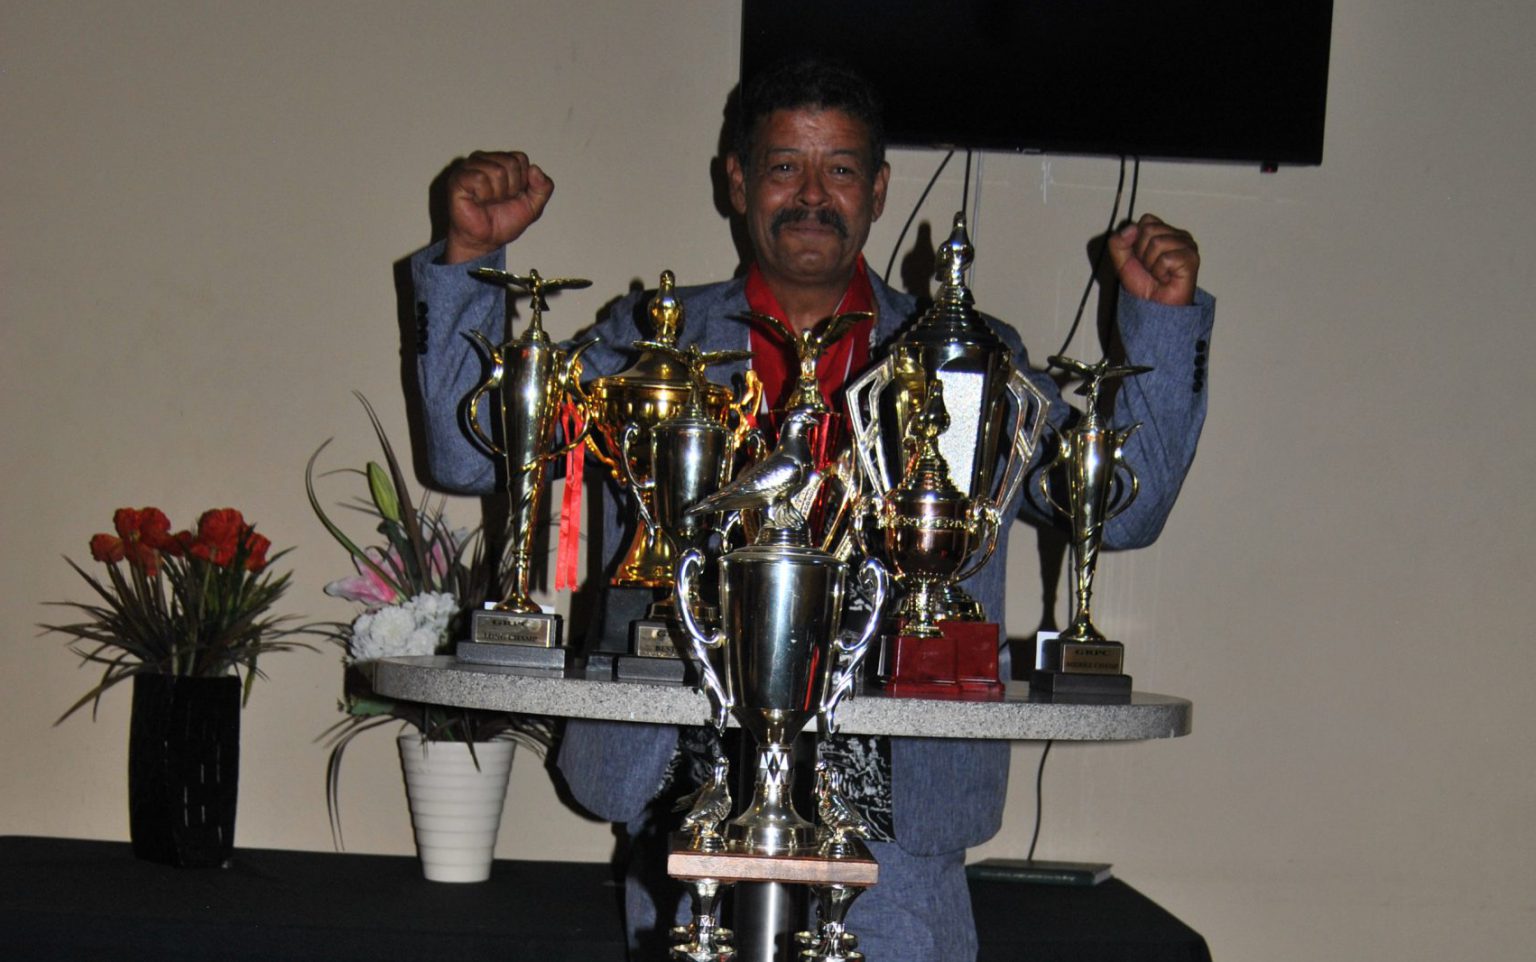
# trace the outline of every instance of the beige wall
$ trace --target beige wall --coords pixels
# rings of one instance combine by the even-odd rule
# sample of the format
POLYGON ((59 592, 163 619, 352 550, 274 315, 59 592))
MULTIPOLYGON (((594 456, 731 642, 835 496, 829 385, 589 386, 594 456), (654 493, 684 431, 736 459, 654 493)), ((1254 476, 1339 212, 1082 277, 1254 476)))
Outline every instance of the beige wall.
MULTIPOLYGON (((1212 351, 1211 417, 1182 501, 1158 546, 1104 564, 1100 620, 1127 643, 1138 686, 1194 699, 1196 732, 1179 741, 1117 746, 1058 745, 1048 763, 1042 857, 1100 859, 1207 935, 1218 957, 1234 959, 1525 958, 1535 937, 1536 751, 1530 738, 1532 497, 1532 237, 1531 6, 1516 3, 1404 4, 1367 0, 1337 10, 1325 166, 1263 176, 1250 167, 1145 164, 1140 205, 1196 230, 1221 311, 1212 351)), ((118 505, 158 503, 179 521, 226 502, 242 508, 281 546, 294 545, 292 611, 343 619, 350 608, 319 593, 346 563, 309 514, 300 482, 306 456, 330 436, 329 464, 356 464, 374 453, 352 389, 368 393, 404 444, 391 264, 427 238, 426 184, 455 154, 477 146, 526 146, 560 184, 546 219, 516 252, 513 264, 594 277, 594 290, 559 299, 554 326, 567 333, 628 284, 673 267, 685 283, 722 277, 736 263, 725 226, 710 204, 708 166, 736 60, 735 3, 7 3, 0 17, 0 195, 3 199, 4 601, 1 832, 125 838, 125 689, 105 700, 99 719, 50 723, 90 682, 55 638, 37 638, 45 600, 84 597, 60 555, 78 558, 118 505)), ((977 297, 1044 352, 1066 331, 1084 272, 1082 247, 1107 214, 1116 167, 1109 160, 988 155, 983 165, 977 297)), ((334 721, 340 669, 332 651, 273 658, 247 712, 239 839, 243 846, 327 848, 319 734, 334 721)), ((499 852, 506 857, 604 859, 610 832, 565 810, 527 757, 518 765, 499 852)), ((406 852, 411 843, 389 737, 358 742, 345 766, 344 817, 354 851, 406 852)), ((897 151, 889 214, 869 246, 881 266, 938 155, 897 151)), ((1021 855, 1028 846, 1037 745, 1019 745, 1005 831, 977 855, 1021 855)), ((1038 580, 1027 535, 1013 563, 1015 627, 1038 619, 1038 580)), ((941 229, 960 192, 950 175, 923 215, 941 229)))

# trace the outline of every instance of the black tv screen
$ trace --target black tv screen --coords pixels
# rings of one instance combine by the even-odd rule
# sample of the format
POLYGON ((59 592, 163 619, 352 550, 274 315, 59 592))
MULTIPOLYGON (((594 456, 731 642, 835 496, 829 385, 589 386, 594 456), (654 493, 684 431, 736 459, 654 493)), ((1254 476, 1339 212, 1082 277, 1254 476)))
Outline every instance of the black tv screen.
POLYGON ((743 0, 742 79, 778 59, 809 55, 841 59, 867 76, 885 96, 889 142, 902 145, 1285 164, 1321 164, 1332 10, 1332 0, 1288 0, 1279 4, 1200 0, 743 0))

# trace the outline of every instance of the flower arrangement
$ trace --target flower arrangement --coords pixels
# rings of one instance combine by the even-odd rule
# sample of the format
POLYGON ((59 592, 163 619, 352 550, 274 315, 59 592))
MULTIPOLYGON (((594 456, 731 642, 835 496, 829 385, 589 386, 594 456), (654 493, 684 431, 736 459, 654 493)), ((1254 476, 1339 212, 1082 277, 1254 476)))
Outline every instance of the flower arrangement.
POLYGON ((212 677, 234 674, 243 678, 243 699, 248 700, 262 654, 311 646, 292 638, 307 629, 288 627, 291 617, 268 614, 288 586, 290 574, 273 575, 269 566, 286 551, 268 558, 271 542, 233 508, 212 509, 201 514, 195 529, 173 533, 170 521, 160 508, 122 508, 114 512, 114 533, 98 533, 89 540, 92 559, 106 565, 106 580, 95 577, 71 560, 65 559, 98 595, 101 603, 55 602, 86 614, 86 621, 42 628, 71 636, 70 648, 86 663, 103 666, 101 681, 65 711, 59 722, 89 702, 95 709, 106 690, 140 672, 212 677))
POLYGON ((444 498, 414 503, 390 442, 373 408, 362 394, 356 395, 367 413, 382 450, 385 464, 369 461, 361 472, 369 495, 348 505, 375 519, 383 544, 360 547, 324 510, 315 489, 314 467, 327 442, 315 451, 306 467, 306 488, 313 511, 329 533, 349 554, 357 574, 326 584, 325 593, 363 605, 363 610, 349 623, 331 623, 328 633, 343 650, 347 673, 340 708, 348 716, 323 735, 332 745, 326 780, 333 832, 339 848, 341 839, 336 802, 341 759, 347 745, 362 732, 398 719, 418 727, 424 739, 474 742, 499 737, 512 738, 542 755, 553 739, 552 723, 544 717, 405 702, 378 695, 370 686, 370 663, 380 658, 448 653, 468 607, 487 597, 498 575, 496 560, 487 557, 479 531, 452 528, 446 519, 444 498))

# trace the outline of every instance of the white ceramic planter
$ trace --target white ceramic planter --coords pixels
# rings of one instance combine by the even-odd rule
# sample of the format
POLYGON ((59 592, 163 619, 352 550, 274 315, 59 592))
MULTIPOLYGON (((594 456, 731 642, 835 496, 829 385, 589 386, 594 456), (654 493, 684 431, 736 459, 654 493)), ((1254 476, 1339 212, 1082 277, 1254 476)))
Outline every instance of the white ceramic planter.
POLYGON ((481 882, 489 878, 496 839, 508 785, 515 744, 510 739, 475 743, 473 758, 466 744, 459 742, 424 742, 418 733, 408 731, 397 738, 415 839, 426 879, 441 882, 481 882))

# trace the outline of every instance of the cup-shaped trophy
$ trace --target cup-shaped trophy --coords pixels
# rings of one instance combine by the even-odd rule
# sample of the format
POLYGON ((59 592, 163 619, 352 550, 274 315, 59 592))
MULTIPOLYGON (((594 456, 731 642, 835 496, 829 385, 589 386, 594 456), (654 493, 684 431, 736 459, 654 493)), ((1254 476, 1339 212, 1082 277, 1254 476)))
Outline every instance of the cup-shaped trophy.
POLYGON ((813 718, 829 731, 835 729, 837 706, 853 685, 884 608, 887 578, 878 560, 866 559, 858 573, 862 590, 870 600, 871 614, 857 638, 841 633, 847 563, 807 543, 804 517, 791 503, 812 472, 807 432, 815 420, 812 411, 790 412, 774 452, 693 509, 695 514, 765 508, 767 519, 754 542, 719 559, 720 626, 706 631, 693 610, 694 583, 704 568, 703 554, 694 548, 684 554, 677 571, 677 604, 701 678, 714 706, 716 726, 723 727, 728 712, 753 736, 759 752, 753 799, 744 812, 725 826, 726 845, 733 851, 758 855, 813 854, 817 841, 813 825, 795 811, 792 800, 791 742, 813 718))
POLYGON ((464 661, 564 670, 567 659, 559 614, 547 613, 528 595, 533 549, 549 461, 583 441, 575 437, 562 446, 554 440, 561 410, 570 399, 580 371, 579 357, 586 344, 568 351, 553 343, 541 325, 549 291, 587 287, 590 281, 568 278, 543 278, 535 269, 523 277, 491 269, 478 269, 475 277, 507 286, 509 296, 522 292, 531 296, 530 321, 522 334, 513 338, 509 319, 507 341, 497 347, 478 332, 470 332, 489 360, 490 375, 468 398, 468 423, 472 438, 501 461, 509 507, 504 598, 472 613, 470 640, 459 644, 456 655, 464 661), (497 438, 484 429, 479 416, 482 401, 491 390, 497 391, 497 438))
MULTIPOLYGON (((640 523, 666 542, 675 557, 690 549, 703 550, 709 531, 706 519, 687 512, 689 508, 716 492, 728 479, 734 462, 738 434, 718 419, 707 416, 698 400, 704 390, 703 363, 697 364, 695 390, 683 411, 652 426, 645 441, 646 432, 635 421, 627 425, 622 436, 620 461, 632 490, 649 494, 650 507, 643 497, 636 500, 640 523), (649 463, 650 477, 641 479, 628 472, 635 463, 649 463), (646 442, 649 451, 640 454, 633 449, 646 442)), ((616 658, 615 676, 621 680, 687 681, 686 661, 681 660, 686 649, 672 591, 666 591, 651 605, 645 617, 631 623, 631 657, 616 658)), ((714 623, 718 616, 713 606, 696 597, 694 609, 705 622, 714 623)))
POLYGON ((611 581, 614 586, 672 589, 675 554, 661 527, 644 519, 655 519, 655 490, 652 481, 650 433, 657 424, 684 413, 693 402, 707 418, 741 429, 742 413, 754 410, 759 397, 749 386, 740 400, 733 399, 730 388, 707 381, 699 388, 693 376, 693 366, 737 357, 736 352, 709 354, 683 351, 676 342, 684 319, 683 303, 677 298, 672 271, 663 271, 658 291, 648 307, 654 328, 652 339, 633 344, 639 355, 631 366, 616 374, 599 377, 583 386, 584 412, 590 427, 587 444, 595 456, 610 469, 616 482, 630 491, 637 504, 638 523, 633 540, 611 581), (634 434, 625 442, 633 424, 634 434))
MULTIPOLYGON (((946 587, 973 574, 989 559, 996 545, 999 525, 995 509, 966 495, 953 485, 937 441, 950 424, 943 405, 942 381, 931 382, 923 413, 909 421, 909 433, 904 443, 910 455, 901 481, 881 498, 865 497, 854 514, 856 539, 865 554, 884 558, 902 591, 902 601, 895 615, 902 636, 930 640, 944 637, 939 616, 944 611, 946 587), (873 523, 883 534, 877 542, 864 528, 873 523)), ((923 665, 895 665, 890 690, 900 694, 904 680, 929 671, 923 665)), ((912 657, 946 650, 944 644, 908 645, 902 653, 912 657)), ((985 678, 979 684, 990 687, 985 678)))
MULTIPOLYGON (((972 531, 1000 522, 1014 503, 1039 444, 1049 400, 1013 363, 1012 352, 976 310, 965 274, 974 257, 963 214, 956 214, 951 235, 938 249, 938 291, 933 306, 893 344, 886 359, 849 385, 847 397, 853 442, 873 505, 882 503, 896 490, 898 501, 913 502, 914 484, 924 505, 934 506, 936 486, 920 478, 899 492, 910 471, 937 473, 936 464, 942 464, 950 485, 968 501, 972 531), (940 384, 949 426, 935 440, 936 458, 913 459, 904 448, 914 436, 914 422, 927 416, 931 387, 940 384)), ((908 606, 883 639, 879 672, 891 692, 944 697, 994 698, 1001 692, 998 670, 999 629, 957 583, 980 569, 991 552, 994 536, 982 533, 968 546, 983 557, 978 564, 961 563, 962 575, 937 581, 909 579, 910 587, 923 592, 921 618, 910 633, 903 621, 915 612, 908 606)), ((909 520, 935 509, 915 506, 904 509, 909 520)))
POLYGON ((1093 365, 1062 356, 1049 357, 1050 364, 1083 380, 1076 392, 1086 398, 1085 407, 1074 425, 1060 433, 1057 453, 1050 470, 1040 472, 1036 480, 1042 496, 1067 519, 1070 529, 1073 577, 1072 616, 1068 628, 1043 643, 1041 664, 1031 676, 1031 688, 1044 691, 1129 693, 1132 679, 1123 672, 1124 644, 1107 638, 1092 623, 1091 600, 1097 562, 1106 524, 1130 506, 1139 491, 1135 472, 1123 459, 1123 445, 1141 425, 1112 429, 1099 411, 1103 383, 1152 370, 1144 366, 1111 366, 1106 358, 1093 365), (1052 473, 1060 475, 1066 500, 1056 497, 1052 489, 1052 473))

